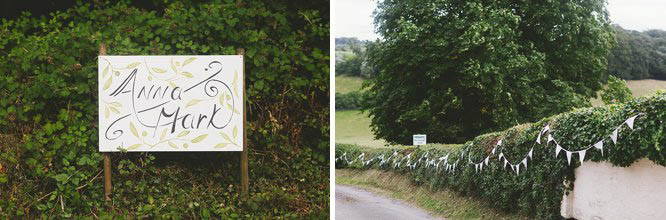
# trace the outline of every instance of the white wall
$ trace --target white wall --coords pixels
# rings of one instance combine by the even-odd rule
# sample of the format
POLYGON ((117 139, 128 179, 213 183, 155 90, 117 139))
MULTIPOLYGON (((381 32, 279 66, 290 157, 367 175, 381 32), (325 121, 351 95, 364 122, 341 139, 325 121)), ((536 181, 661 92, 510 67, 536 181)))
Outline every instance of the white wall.
POLYGON ((587 161, 575 170, 576 178, 573 191, 564 196, 561 207, 561 213, 563 217, 581 219, 581 220, 592 219, 598 220, 605 219, 666 219, 666 167, 658 165, 647 159, 642 159, 627 167, 615 167, 607 162, 597 162, 587 161))

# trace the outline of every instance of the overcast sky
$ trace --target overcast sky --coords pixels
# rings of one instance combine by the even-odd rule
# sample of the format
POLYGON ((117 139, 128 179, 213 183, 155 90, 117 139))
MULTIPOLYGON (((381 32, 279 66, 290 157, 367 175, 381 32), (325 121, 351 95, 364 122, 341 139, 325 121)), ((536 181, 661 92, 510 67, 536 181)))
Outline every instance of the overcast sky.
MULTIPOLYGON (((608 0, 608 4, 607 8, 610 14, 611 21, 627 29, 642 31, 650 29, 659 29, 666 30, 666 0, 608 0)), ((374 31, 372 16, 372 12, 376 7, 377 0, 335 0, 335 28, 334 32, 336 37, 356 37, 362 40, 373 40, 379 37, 374 31)))

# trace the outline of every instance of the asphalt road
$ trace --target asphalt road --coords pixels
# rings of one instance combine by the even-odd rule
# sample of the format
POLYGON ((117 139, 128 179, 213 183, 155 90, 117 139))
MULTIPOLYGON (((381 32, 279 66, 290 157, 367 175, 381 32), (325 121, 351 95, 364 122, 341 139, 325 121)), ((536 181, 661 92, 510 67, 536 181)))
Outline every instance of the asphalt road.
POLYGON ((336 184, 335 193, 336 200, 335 203, 335 218, 340 220, 371 219, 398 219, 402 220, 407 219, 413 220, 420 219, 440 219, 434 217, 423 210, 395 200, 352 186, 336 184))

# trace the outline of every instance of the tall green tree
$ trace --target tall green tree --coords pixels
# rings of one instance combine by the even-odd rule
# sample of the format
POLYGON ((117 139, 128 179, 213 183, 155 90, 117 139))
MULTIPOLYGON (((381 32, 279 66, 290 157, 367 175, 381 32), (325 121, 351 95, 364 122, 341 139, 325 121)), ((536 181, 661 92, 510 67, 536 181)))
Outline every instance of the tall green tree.
POLYGON ((574 1, 493 1, 475 0, 467 1, 386 0, 378 4, 375 14, 375 26, 384 39, 367 52, 370 60, 380 71, 370 84, 368 105, 364 107, 372 117, 371 126, 377 137, 396 143, 409 143, 413 133, 427 133, 430 141, 451 143, 467 140, 481 133, 507 128, 519 123, 532 121, 577 107, 589 106, 589 100, 601 87, 601 82, 606 71, 606 57, 614 41, 604 0, 574 1))

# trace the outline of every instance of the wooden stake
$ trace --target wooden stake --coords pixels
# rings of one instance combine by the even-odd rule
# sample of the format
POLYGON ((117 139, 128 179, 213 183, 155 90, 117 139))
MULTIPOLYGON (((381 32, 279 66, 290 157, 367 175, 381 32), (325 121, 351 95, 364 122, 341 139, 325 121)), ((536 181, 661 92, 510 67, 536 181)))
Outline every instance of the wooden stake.
POLYGON ((242 192, 243 196, 247 197, 249 193, 249 177, 248 160, 247 137, 247 131, 246 127, 247 121, 246 115, 247 109, 246 101, 247 99, 245 91, 245 74, 246 76, 244 65, 244 56, 245 50, 242 48, 237 48, 237 54, 243 56, 242 65, 244 75, 243 84, 243 116, 244 117, 243 122, 243 150, 241 153, 241 182, 242 192))
MULTIPOLYGON (((112 187, 111 178, 111 157, 109 152, 105 152, 103 153, 104 159, 104 174, 105 200, 107 201, 111 201, 111 191, 112 187)), ((106 48, 104 44, 100 44, 99 52, 99 56, 106 55, 106 48)))

